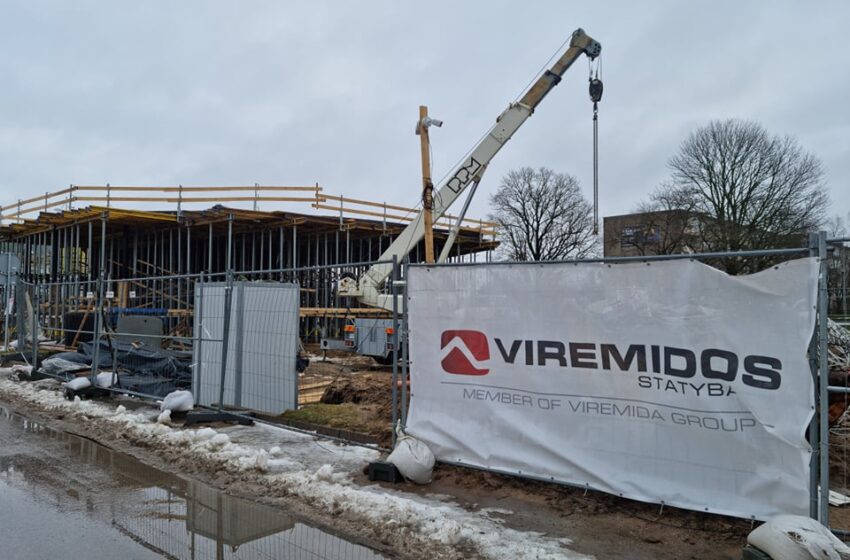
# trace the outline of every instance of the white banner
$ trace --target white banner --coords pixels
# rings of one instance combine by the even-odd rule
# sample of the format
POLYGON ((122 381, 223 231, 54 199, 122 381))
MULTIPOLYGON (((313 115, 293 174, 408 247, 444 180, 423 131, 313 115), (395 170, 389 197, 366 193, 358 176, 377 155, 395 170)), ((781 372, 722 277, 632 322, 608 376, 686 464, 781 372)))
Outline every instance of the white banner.
POLYGON ((412 381, 408 431, 429 444, 439 460, 578 485, 634 499, 761 520, 778 513, 808 514, 810 447, 804 436, 814 408, 814 386, 806 351, 814 328, 818 264, 813 258, 791 261, 754 275, 733 277, 701 263, 689 261, 617 264, 541 264, 414 267, 410 270, 408 293, 412 381))

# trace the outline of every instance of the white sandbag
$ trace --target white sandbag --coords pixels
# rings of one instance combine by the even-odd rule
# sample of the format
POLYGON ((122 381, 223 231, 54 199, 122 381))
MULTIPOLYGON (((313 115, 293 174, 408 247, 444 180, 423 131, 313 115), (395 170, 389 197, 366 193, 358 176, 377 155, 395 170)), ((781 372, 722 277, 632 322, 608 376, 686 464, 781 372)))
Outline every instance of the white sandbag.
POLYGON ((193 409, 194 403, 193 396, 190 391, 182 390, 177 390, 166 395, 160 405, 160 410, 170 410, 174 412, 185 412, 193 409))
POLYGON ((66 388, 73 391, 77 391, 91 387, 91 383, 88 377, 78 377, 64 384, 66 388))
POLYGON ((789 515, 780 515, 771 519, 751 532, 747 538, 748 543, 769 555, 774 560, 843 560, 850 559, 850 548, 817 521, 808 517, 789 515))
POLYGON ((423 442, 405 434, 399 426, 397 430, 397 440, 395 448, 386 460, 395 465, 404 478, 419 484, 427 484, 431 481, 435 458, 429 447, 423 442))
POLYGON ((117 376, 114 372, 108 371, 106 372, 102 372, 97 374, 95 383, 97 387, 104 388, 108 388, 112 386, 117 379, 117 376))

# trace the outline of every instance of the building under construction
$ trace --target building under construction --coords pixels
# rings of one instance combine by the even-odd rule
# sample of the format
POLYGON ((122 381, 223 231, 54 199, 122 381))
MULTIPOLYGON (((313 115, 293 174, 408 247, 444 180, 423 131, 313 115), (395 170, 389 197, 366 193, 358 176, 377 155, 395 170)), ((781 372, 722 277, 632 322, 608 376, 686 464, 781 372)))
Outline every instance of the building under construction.
MULTIPOLYGON (((298 281, 302 291, 301 317, 316 319, 305 323, 309 333, 322 324, 317 319, 351 315, 352 310, 335 296, 335 283, 343 272, 359 274, 380 256, 396 236, 417 216, 417 209, 326 194, 320 186, 135 187, 107 186, 78 186, 0 207, 0 250, 16 254, 20 261, 19 279, 48 288, 46 296, 56 308, 44 313, 47 324, 57 325, 69 313, 88 309, 102 265, 106 282, 106 305, 119 309, 178 317, 191 315, 193 283, 199 279, 222 280, 227 270, 246 280, 298 281), (304 212, 262 210, 260 206, 283 205, 304 205, 304 212), (205 210, 186 209, 200 204, 210 204, 205 210), (230 207, 251 204, 253 209, 230 207), (153 209, 128 209, 128 205, 153 209)), ((438 251, 446 242, 452 228, 457 227, 457 235, 451 250, 451 260, 488 260, 497 244, 494 223, 446 215, 435 223, 434 241, 438 251)), ((425 256, 422 242, 409 253, 410 262, 420 262, 425 256)))

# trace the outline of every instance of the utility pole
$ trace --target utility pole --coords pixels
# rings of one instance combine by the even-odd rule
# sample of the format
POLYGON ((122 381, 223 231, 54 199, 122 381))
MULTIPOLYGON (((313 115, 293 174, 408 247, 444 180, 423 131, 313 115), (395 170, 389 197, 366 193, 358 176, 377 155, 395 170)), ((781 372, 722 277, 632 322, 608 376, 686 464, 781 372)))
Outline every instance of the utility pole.
POLYGON ((416 134, 420 136, 423 193, 423 208, 425 251, 425 262, 431 264, 435 262, 434 253, 433 226, 433 185, 431 177, 430 150, 430 142, 428 129, 432 124, 438 127, 442 127, 442 121, 429 118, 427 106, 419 106, 419 118, 416 128, 416 134))

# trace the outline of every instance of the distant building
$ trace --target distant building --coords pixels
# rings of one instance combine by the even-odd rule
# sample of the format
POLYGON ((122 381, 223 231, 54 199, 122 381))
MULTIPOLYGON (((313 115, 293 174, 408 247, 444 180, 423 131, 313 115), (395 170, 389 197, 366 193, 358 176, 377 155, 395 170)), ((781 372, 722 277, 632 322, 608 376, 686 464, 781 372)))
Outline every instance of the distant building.
POLYGON ((699 245, 700 219, 692 213, 684 210, 664 210, 652 212, 637 213, 606 217, 603 220, 603 249, 605 257, 632 256, 694 252, 699 245))

